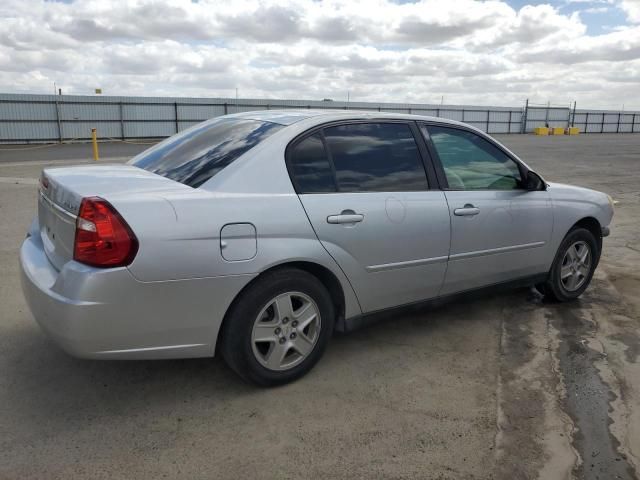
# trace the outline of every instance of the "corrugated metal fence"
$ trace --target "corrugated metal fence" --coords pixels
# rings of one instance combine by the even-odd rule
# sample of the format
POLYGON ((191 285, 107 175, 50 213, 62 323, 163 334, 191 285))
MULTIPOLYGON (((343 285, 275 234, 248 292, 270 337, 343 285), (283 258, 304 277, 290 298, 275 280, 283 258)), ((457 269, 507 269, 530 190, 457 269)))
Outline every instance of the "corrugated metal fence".
POLYGON ((465 122, 492 134, 530 132, 535 126, 567 126, 574 124, 586 133, 623 132, 640 132, 640 112, 612 112, 577 110, 554 107, 534 107, 522 108, 474 106, 351 102, 212 98, 72 96, 12 94, 0 94, 0 143, 55 142, 90 138, 90 128, 97 128, 100 139, 137 139, 166 137, 209 118, 236 112, 285 108, 359 110, 406 113, 446 118, 465 122))
POLYGON ((553 106, 538 106, 526 105, 523 116, 526 127, 524 132, 531 132, 534 128, 547 126, 552 127, 563 127, 574 126, 579 128, 581 133, 640 133, 640 113, 606 110, 595 110, 575 109, 553 106))

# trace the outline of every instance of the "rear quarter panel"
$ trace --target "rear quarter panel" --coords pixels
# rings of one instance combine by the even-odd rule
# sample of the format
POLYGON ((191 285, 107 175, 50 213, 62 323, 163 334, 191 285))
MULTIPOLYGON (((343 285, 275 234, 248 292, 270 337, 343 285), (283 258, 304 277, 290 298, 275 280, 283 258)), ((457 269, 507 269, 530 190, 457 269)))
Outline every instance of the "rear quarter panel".
MULTIPOLYGON (((307 261, 323 266, 332 272, 340 282, 345 296, 345 313, 347 317, 361 313, 360 306, 348 280, 335 261, 321 245, 291 184, 284 161, 284 150, 291 136, 278 134, 275 142, 267 141, 240 158, 198 189, 170 191, 165 194, 144 198, 115 197, 110 199, 139 237, 139 252, 129 269, 137 280, 148 282, 258 274, 280 264, 296 261, 307 261), (255 228, 255 256, 231 262, 223 257, 221 231, 226 225, 249 224, 255 228)), ((234 240, 225 237, 225 242, 234 240)))

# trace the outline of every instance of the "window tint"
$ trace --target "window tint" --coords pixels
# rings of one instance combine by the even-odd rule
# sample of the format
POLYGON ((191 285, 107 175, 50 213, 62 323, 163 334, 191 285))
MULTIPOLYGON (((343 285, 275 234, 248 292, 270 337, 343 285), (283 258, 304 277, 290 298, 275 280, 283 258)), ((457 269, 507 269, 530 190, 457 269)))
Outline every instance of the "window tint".
POLYGON ((201 185, 246 152, 283 127, 279 124, 246 119, 217 118, 199 124, 167 139, 133 158, 129 163, 136 166, 195 188, 201 185))
POLYGON ((428 131, 441 162, 450 188, 458 190, 508 190, 520 188, 521 180, 519 168, 515 162, 499 149, 483 138, 473 133, 452 128, 433 126, 429 126, 428 131))
POLYGON ((428 188, 425 171, 411 130, 407 124, 383 123, 367 123, 330 127, 323 130, 335 169, 339 190, 348 192, 369 191, 409 191, 424 190, 428 188))
POLYGON ((289 163, 290 171, 299 194, 300 193, 312 193, 335 192, 336 188, 333 174, 323 143, 319 134, 314 134, 306 138, 295 145, 292 150, 289 157, 289 163))

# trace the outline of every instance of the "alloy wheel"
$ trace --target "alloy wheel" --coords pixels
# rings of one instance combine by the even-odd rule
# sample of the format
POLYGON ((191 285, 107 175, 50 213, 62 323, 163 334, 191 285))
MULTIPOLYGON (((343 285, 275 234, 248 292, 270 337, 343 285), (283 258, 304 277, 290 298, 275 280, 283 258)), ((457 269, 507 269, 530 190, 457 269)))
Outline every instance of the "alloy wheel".
POLYGON ((577 290, 584 284, 588 277, 590 271, 592 258, 590 246, 584 241, 577 241, 570 246, 564 255, 560 271, 560 279, 564 288, 569 292, 573 292, 577 290))

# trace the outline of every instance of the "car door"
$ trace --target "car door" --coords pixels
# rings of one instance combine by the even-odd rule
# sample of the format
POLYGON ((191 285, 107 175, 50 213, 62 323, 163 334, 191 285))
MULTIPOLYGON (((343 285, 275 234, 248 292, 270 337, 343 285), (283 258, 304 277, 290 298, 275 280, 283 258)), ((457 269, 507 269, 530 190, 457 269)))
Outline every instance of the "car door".
POLYGON ((546 191, 529 191, 523 187, 523 179, 526 169, 497 145, 480 135, 468 129, 439 125, 421 125, 421 130, 427 135, 439 178, 445 189, 451 220, 451 246, 447 272, 441 295, 499 283, 544 272, 547 267, 547 251, 553 227, 553 214, 550 197, 546 191))
POLYGON ((450 231, 448 210, 444 193, 436 189, 430 190, 425 171, 424 146, 415 140, 421 135, 413 122, 347 122, 324 127, 294 141, 287 151, 288 168, 302 204, 321 243, 350 279, 364 313, 435 297, 443 283, 449 249, 450 231))

